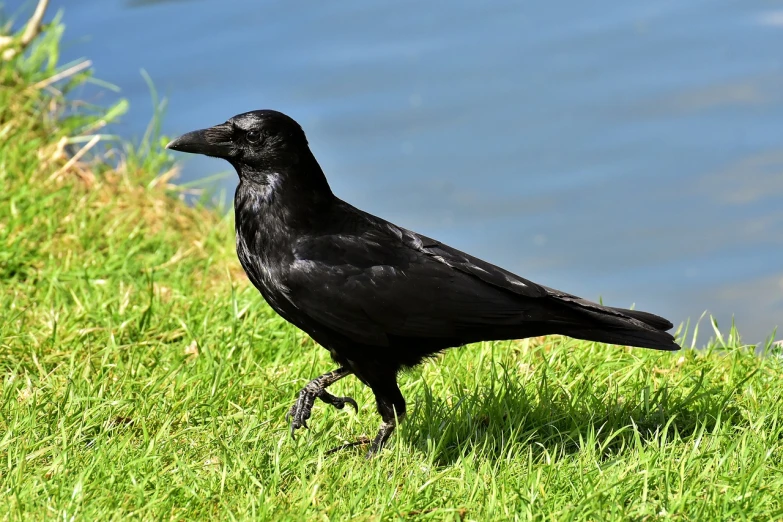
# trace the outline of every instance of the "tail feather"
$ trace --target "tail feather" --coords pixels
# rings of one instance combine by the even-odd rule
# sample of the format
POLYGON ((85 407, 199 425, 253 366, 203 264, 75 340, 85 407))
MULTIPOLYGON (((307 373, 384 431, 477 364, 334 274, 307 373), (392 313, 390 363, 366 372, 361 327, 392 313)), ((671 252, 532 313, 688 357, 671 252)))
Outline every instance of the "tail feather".
POLYGON ((593 302, 581 299, 560 298, 560 303, 566 306, 571 313, 569 324, 563 328, 562 333, 575 338, 599 342, 670 351, 674 351, 680 349, 672 335, 666 331, 673 327, 672 323, 664 318, 647 312, 603 306, 593 302))
POLYGON ((620 313, 634 318, 654 328, 661 330, 670 330, 674 325, 668 320, 662 317, 647 312, 611 307, 607 307, 613 310, 620 313))
POLYGON ((662 331, 639 330, 633 329, 601 329, 600 326, 592 328, 588 327, 568 329, 564 333, 569 336, 580 339, 619 345, 640 347, 668 351, 675 351, 681 349, 674 341, 674 337, 669 333, 662 331))

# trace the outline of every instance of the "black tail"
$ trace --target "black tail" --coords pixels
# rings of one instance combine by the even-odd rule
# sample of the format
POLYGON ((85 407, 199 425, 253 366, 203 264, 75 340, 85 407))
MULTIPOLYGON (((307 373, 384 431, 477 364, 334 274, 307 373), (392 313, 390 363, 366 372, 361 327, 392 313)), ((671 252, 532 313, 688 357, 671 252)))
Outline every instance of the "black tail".
POLYGON ((567 299, 560 302, 567 306, 571 312, 575 312, 572 316, 573 323, 564 328, 562 333, 575 338, 592 341, 670 351, 674 351, 680 349, 672 335, 666 331, 673 327, 672 323, 666 319, 647 312, 602 306, 596 303, 580 299, 576 300, 567 299))
POLYGON ((607 307, 612 310, 631 317, 640 321, 659 330, 670 330, 674 325, 668 320, 662 317, 647 312, 611 307, 607 307))

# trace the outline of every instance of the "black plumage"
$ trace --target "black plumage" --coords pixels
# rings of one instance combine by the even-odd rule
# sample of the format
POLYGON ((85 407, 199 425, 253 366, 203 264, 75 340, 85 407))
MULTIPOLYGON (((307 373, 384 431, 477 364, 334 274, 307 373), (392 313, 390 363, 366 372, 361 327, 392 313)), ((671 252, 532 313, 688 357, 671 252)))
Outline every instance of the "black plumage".
POLYGON ((357 406, 351 398, 329 395, 325 387, 351 373, 372 389, 383 423, 370 449, 370 455, 379 450, 405 413, 405 401, 396 382, 398 371, 446 348, 484 340, 515 339, 559 333, 580 339, 663 350, 679 349, 668 331, 673 325, 665 319, 649 313, 604 306, 535 283, 427 237, 405 229, 356 208, 334 196, 300 126, 291 118, 277 111, 263 110, 237 115, 225 123, 178 137, 167 148, 222 158, 234 165, 240 179, 235 195, 236 243, 238 257, 247 275, 272 308, 327 349, 340 368, 314 379, 302 390, 290 412, 292 432, 305 425, 316 397, 341 409, 346 403, 357 406))

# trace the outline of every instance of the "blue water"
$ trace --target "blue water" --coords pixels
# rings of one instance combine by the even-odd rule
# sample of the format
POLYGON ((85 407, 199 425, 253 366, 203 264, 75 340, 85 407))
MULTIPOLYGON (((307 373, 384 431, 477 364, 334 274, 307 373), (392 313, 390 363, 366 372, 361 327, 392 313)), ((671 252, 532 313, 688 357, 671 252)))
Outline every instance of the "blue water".
MULTIPOLYGON (((633 305, 679 321, 696 320, 706 309, 727 327, 733 316, 746 342, 761 342, 783 318, 783 2, 752 0, 626 2, 622 0, 546 2, 369 2, 353 0, 330 2, 168 0, 53 0, 51 14, 62 7, 67 28, 63 59, 91 58, 98 77, 119 86, 133 108, 115 130, 128 137, 141 136, 151 115, 150 94, 139 69, 145 69, 170 102, 163 131, 169 136, 221 122, 234 114, 262 107, 285 111, 301 123, 336 193, 359 207, 484 258, 538 282, 618 306, 633 305)), ((182 180, 192 180, 227 170, 227 165, 209 158, 183 157, 182 180)), ((6 13, 31 12, 34 1, 5 3, 6 13)), ((83 93, 100 104, 116 98, 115 93, 83 93)), ((230 196, 236 181, 233 174, 221 182, 230 196)))

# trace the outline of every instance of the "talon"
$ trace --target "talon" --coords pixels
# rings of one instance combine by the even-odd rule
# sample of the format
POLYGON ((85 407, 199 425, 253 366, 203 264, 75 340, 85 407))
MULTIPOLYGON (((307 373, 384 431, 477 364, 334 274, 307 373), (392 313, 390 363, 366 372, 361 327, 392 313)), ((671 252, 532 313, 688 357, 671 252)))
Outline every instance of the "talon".
POLYGON ((352 406, 356 413, 358 414, 358 405, 355 400, 350 397, 343 397, 344 402, 347 403, 352 406))
POLYGON ((347 404, 351 405, 354 409, 357 414, 358 412, 358 405, 354 399, 350 397, 339 397, 332 395, 325 391, 324 391, 317 397, 322 401, 333 406, 338 409, 343 409, 346 403, 347 404))
POLYGON ((312 407, 314 400, 314 395, 303 390, 299 394, 295 403, 291 408, 286 415, 286 421, 290 423, 290 431, 292 438, 295 438, 295 431, 302 427, 308 428, 306 421, 310 416, 312 407))
POLYGON ((355 400, 350 397, 336 397, 335 402, 331 404, 338 409, 342 410, 346 404, 350 404, 358 414, 358 406, 355 400))
POLYGON ((325 391, 325 387, 345 376, 350 373, 343 368, 331 372, 323 375, 311 381, 297 394, 295 402, 286 415, 286 421, 290 423, 290 432, 293 439, 296 430, 303 427, 310 430, 306 420, 310 418, 315 399, 317 398, 342 410, 346 402, 352 405, 358 413, 358 406, 352 398, 348 397, 336 397, 325 391))

